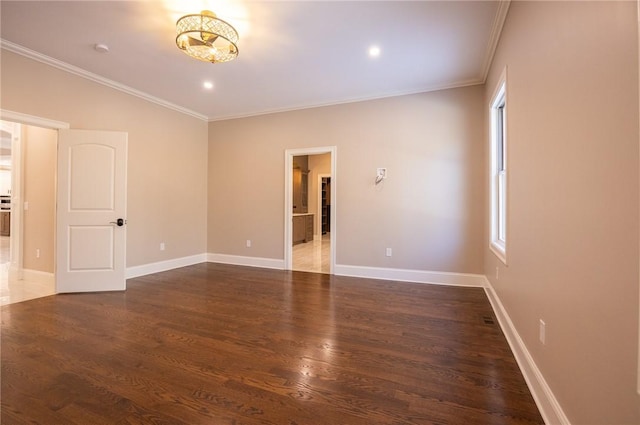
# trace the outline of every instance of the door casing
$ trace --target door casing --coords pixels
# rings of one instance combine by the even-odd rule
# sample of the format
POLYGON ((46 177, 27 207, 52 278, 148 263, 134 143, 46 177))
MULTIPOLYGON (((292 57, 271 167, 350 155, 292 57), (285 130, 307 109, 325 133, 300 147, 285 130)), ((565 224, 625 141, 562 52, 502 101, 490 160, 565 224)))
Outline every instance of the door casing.
MULTIPOLYGON (((13 161, 16 169, 12 171, 13 182, 12 197, 15 196, 17 201, 12 200, 11 247, 11 259, 10 274, 14 275, 17 279, 22 279, 23 275, 23 251, 22 247, 23 243, 22 239, 24 230, 24 189, 22 179, 22 171, 24 168, 24 157, 21 151, 21 141, 18 144, 18 151, 14 154, 18 157, 13 161)), ((49 119, 21 113, 4 109, 0 109, 0 119, 20 124, 56 130, 71 128, 69 123, 49 119)), ((55 227, 54 230, 54 247, 56 238, 55 227)), ((54 269, 55 267, 55 251, 54 253, 54 269)))
MULTIPOLYGON (((337 199, 337 146, 327 146, 325 147, 320 147, 289 149, 285 149, 285 194, 284 217, 285 221, 284 226, 284 261, 286 270, 292 270, 293 258, 292 253, 293 249, 292 242, 293 198, 293 156, 331 154, 331 160, 332 199, 337 199)), ((331 236, 330 241, 330 274, 333 274, 335 267, 337 230, 336 223, 336 206, 337 202, 332 202, 330 209, 330 214, 331 218, 330 227, 331 236)))

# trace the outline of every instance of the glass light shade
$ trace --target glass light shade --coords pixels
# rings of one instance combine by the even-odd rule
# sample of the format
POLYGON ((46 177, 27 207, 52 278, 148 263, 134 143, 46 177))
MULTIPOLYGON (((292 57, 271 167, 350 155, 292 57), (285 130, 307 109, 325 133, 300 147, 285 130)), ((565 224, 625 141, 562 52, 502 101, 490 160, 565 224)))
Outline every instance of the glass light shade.
POLYGON ((237 57, 238 53, 237 43, 239 38, 235 29, 228 23, 216 17, 215 13, 208 11, 202 11, 201 14, 193 14, 184 16, 177 21, 176 26, 177 32, 176 43, 178 47, 191 57, 203 61, 214 63, 231 61, 237 57))

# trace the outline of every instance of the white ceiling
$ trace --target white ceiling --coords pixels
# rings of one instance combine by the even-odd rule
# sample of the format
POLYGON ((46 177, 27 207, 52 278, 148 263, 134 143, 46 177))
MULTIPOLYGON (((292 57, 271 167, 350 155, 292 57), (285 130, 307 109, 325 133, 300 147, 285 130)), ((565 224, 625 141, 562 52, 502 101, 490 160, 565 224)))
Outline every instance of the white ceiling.
POLYGON ((0 3, 2 48, 37 59, 204 119, 215 120, 405 94, 483 83, 509 2, 491 1, 191 1, 179 0, 131 1, 2 1, 0 3), (238 59, 229 63, 213 64, 196 61, 183 53, 175 46, 175 21, 184 14, 197 12, 209 8, 236 27, 240 35, 238 59), (380 46, 381 54, 376 60, 368 57, 368 48, 374 44, 380 46), (99 53, 93 48, 97 42, 109 45, 109 53, 99 53), (203 89, 204 80, 215 84, 212 90, 203 89))

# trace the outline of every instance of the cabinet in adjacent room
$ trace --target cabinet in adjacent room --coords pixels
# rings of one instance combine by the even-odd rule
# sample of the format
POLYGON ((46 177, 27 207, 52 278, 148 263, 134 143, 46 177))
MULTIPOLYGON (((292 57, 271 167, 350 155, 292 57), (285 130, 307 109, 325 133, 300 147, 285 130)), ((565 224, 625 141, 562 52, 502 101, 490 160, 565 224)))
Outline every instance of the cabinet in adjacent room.
POLYGON ((308 156, 295 156, 293 159, 293 210, 293 214, 308 213, 308 156))
POLYGON ((314 218, 314 214, 303 214, 299 215, 293 215, 293 230, 292 239, 293 245, 300 243, 312 241, 313 240, 314 218))
POLYGON ((10 212, 2 211, 4 212, 0 212, 0 236, 10 236, 10 212))
POLYGON ((0 165, 0 179, 0 196, 11 196, 11 170, 2 165, 0 165))
POLYGON ((293 214, 308 213, 308 173, 305 171, 297 168, 293 170, 293 214))

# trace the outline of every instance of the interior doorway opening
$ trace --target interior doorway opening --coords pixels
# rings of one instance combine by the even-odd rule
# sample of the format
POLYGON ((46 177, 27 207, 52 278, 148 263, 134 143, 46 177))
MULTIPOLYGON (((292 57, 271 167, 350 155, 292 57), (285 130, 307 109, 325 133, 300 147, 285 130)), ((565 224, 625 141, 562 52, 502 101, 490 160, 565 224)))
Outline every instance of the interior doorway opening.
POLYGON ((292 243, 292 270, 329 274, 330 270, 329 264, 330 244, 331 235, 328 221, 330 204, 328 202, 330 194, 327 182, 331 175, 331 153, 293 156, 293 172, 292 190, 293 194, 292 243), (324 185, 321 176, 326 176, 324 185))
POLYGON ((285 261, 286 269, 329 274, 333 273, 335 262, 335 248, 336 244, 335 219, 335 192, 336 147, 325 147, 323 148, 293 149, 285 151, 285 261))
POLYGON ((56 160, 58 129, 69 128, 69 124, 6 110, 0 110, 0 115, 2 130, 3 141, 0 161, 6 174, 2 178, 7 180, 1 185, 0 189, 8 206, 4 211, 5 226, 2 233, 2 259, 0 267, 2 286, 0 293, 0 304, 3 305, 55 294, 55 224, 56 160), (10 141, 10 151, 7 145, 10 141))

